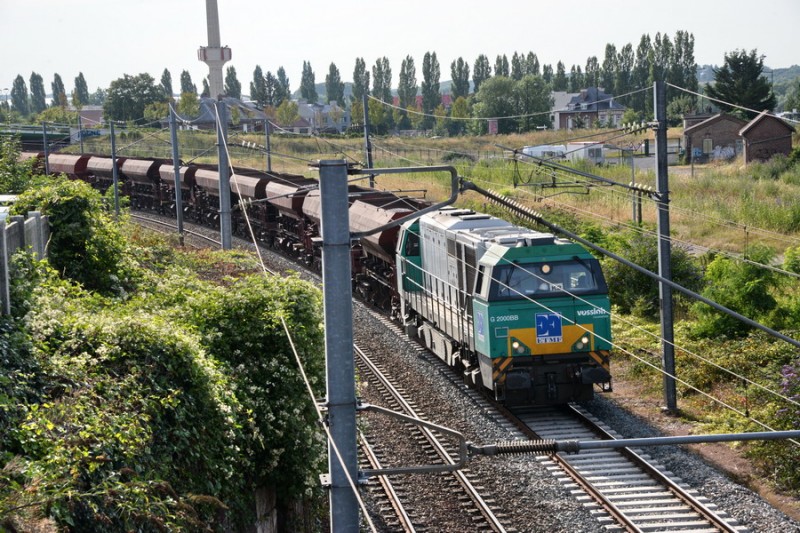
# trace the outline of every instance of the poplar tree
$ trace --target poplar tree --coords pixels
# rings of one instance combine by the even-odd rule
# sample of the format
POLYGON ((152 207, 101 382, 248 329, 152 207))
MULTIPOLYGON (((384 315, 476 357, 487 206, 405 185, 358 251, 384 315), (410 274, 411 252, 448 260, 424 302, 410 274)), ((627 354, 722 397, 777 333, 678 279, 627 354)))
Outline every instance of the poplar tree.
POLYGON ((563 62, 559 61, 556 68, 556 72, 552 82, 554 91, 566 91, 568 88, 568 80, 566 74, 565 66, 563 62))
POLYGON ((160 83, 165 95, 168 100, 172 101, 173 97, 173 90, 172 79, 170 71, 166 67, 161 76, 160 83))
POLYGON ((473 69, 473 93, 478 93, 480 86, 483 82, 491 77, 491 67, 490 62, 487 56, 483 54, 480 54, 475 61, 473 69))
MULTIPOLYGON (((434 110, 441 102, 441 96, 439 92, 440 82, 440 66, 435 52, 426 52, 423 61, 423 79, 421 87, 423 112, 427 115, 432 115, 434 110)), ((423 122, 424 129, 429 129, 433 123, 433 117, 426 116, 423 122)))
POLYGON ((29 82, 30 82, 31 101, 31 112, 35 114, 41 113, 43 111, 47 108, 46 95, 43 79, 41 75, 35 72, 32 72, 29 82))
POLYGON ((304 61, 303 64, 303 68, 301 76, 301 83, 300 85, 301 97, 311 104, 316 103, 318 99, 318 95, 316 91, 315 82, 315 75, 311 67, 310 62, 304 61))
POLYGON ((280 106, 285 101, 290 101, 291 97, 290 82, 286 74, 284 67, 280 66, 276 72, 277 85, 274 100, 274 106, 280 106))
POLYGON ((326 98, 328 103, 335 102, 341 106, 345 106, 344 97, 344 83, 341 79, 340 73, 334 62, 329 65, 329 71, 325 81, 326 89, 326 98))
POLYGON ((79 75, 75 78, 74 83, 73 103, 77 108, 89 104, 90 97, 87 83, 82 72, 79 72, 79 75))
POLYGON ((15 79, 12 86, 11 93, 10 92, 12 106, 20 115, 25 116, 29 115, 30 111, 28 100, 28 91, 26 83, 24 79, 20 74, 15 79))
POLYGON ((224 89, 225 95, 238 99, 241 99, 241 84, 238 79, 235 67, 229 66, 226 70, 226 74, 224 84, 224 89))
POLYGON ((601 67, 600 80, 600 87, 601 85, 607 94, 617 95, 617 91, 615 85, 618 69, 618 55, 614 44, 606 44, 604 59, 601 67))
MULTIPOLYGON (((180 76, 181 94, 188 93, 192 93, 197 94, 197 90, 196 86, 192 81, 191 75, 187 70, 183 70, 180 76)), ((204 78, 204 93, 207 82, 204 78)))
POLYGON ((460 97, 467 97, 469 93, 469 65, 460 56, 457 60, 452 62, 451 67, 451 75, 452 81, 451 90, 451 94, 454 101, 460 97))
POLYGON ((65 88, 63 81, 60 75, 57 72, 54 76, 54 79, 51 85, 52 94, 53 102, 53 106, 66 107, 67 103, 65 88))
POLYGON ((410 107, 416 107, 416 98, 418 90, 416 75, 416 70, 414 60, 412 56, 409 55, 402 61, 399 75, 398 88, 398 98, 399 106, 404 110, 410 107))
POLYGON ((364 94, 369 94, 370 90, 370 75, 366 68, 365 62, 363 58, 356 58, 353 76, 353 80, 352 101, 360 105, 364 94))
POLYGON ((262 107, 266 106, 267 102, 267 89, 265 77, 260 66, 256 65, 253 74, 253 80, 250 84, 250 98, 258 105, 262 107))
POLYGON ((509 77, 510 74, 509 69, 509 64, 506 54, 502 55, 498 55, 495 62, 494 73, 495 76, 500 76, 509 77))

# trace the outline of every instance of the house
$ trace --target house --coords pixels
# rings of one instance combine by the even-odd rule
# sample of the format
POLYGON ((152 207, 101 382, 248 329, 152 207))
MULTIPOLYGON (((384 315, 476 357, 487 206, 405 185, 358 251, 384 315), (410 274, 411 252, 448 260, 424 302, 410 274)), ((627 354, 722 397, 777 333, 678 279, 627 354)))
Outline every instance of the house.
POLYGON ((318 133, 341 133, 350 127, 351 121, 350 111, 339 106, 336 101, 332 101, 328 104, 312 103, 301 101, 298 104, 298 115, 308 123, 311 132, 318 133))
POLYGON ((104 120, 103 111, 103 106, 99 105, 84 105, 79 110, 72 106, 67 107, 69 110, 78 112, 83 128, 96 128, 102 126, 104 120))
MULTIPOLYGON (((245 132, 255 131, 257 126, 263 129, 263 124, 267 116, 251 102, 243 102, 236 98, 226 96, 221 99, 226 104, 229 128, 237 129, 245 132)), ((216 122, 216 104, 217 100, 209 97, 201 97, 199 101, 199 114, 195 117, 179 117, 185 122, 180 126, 195 129, 214 129, 216 122)), ((162 122, 162 127, 168 127, 166 119, 162 122)))
POLYGON ((561 111, 568 111, 568 105, 572 100, 574 98, 580 95, 580 93, 569 93, 565 91, 551 91, 551 98, 552 104, 550 117, 552 128, 555 129, 560 129, 558 121, 556 119, 556 112, 561 111))
POLYGON ((771 115, 765 110, 741 129, 738 134, 743 138, 745 163, 767 160, 777 154, 784 154, 788 156, 792 150, 792 135, 794 131, 793 127, 781 119, 771 115))
POLYGON ((621 123, 626 107, 614 101, 614 96, 603 92, 600 88, 590 87, 573 96, 566 105, 566 108, 555 108, 553 124, 554 129, 569 129, 593 127, 597 123, 612 127, 618 127, 621 123))
POLYGON ((739 135, 739 130, 745 125, 745 121, 728 114, 720 113, 690 125, 684 131, 684 144, 689 159, 698 162, 721 159, 730 159, 742 153, 742 141, 739 135))

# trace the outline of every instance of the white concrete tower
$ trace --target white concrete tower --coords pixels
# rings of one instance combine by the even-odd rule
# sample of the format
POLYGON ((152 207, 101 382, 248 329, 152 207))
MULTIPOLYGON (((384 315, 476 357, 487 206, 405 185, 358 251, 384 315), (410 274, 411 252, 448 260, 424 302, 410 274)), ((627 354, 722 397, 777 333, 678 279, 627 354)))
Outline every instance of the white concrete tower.
POLYGON ((198 51, 198 59, 206 63, 209 68, 209 80, 210 96, 216 99, 218 95, 224 94, 224 88, 222 68, 225 63, 231 59, 231 48, 221 46, 217 0, 206 0, 208 43, 206 47, 201 46, 198 51))

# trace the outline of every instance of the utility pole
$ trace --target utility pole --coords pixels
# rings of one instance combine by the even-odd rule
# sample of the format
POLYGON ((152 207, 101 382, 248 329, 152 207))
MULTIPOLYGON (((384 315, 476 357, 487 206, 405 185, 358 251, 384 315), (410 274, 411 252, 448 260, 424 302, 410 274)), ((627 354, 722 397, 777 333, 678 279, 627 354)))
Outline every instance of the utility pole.
POLYGON ((49 152, 47 132, 46 122, 42 122, 43 140, 43 147, 45 166, 45 174, 49 175, 50 172, 49 167, 49 152))
MULTIPOLYGON (((366 88, 362 95, 362 101, 364 121, 365 153, 366 151, 367 168, 372 169, 373 167, 372 147, 369 134, 369 121, 368 98, 366 88)), ((374 175, 370 174, 369 177, 369 184, 370 188, 374 188, 374 175)))
POLYGON ((112 170, 115 214, 118 219, 120 213, 119 200, 119 180, 117 164, 116 151, 114 127, 113 119, 110 123, 111 149, 112 163, 112 170))
POLYGON ((264 123, 265 134, 266 140, 266 165, 267 163, 266 172, 272 172, 271 163, 271 155, 270 132, 270 123, 268 118, 265 118, 264 123))
POLYGON ((180 245, 183 246, 184 242, 182 193, 180 169, 179 150, 178 143, 176 113, 171 102, 169 105, 169 121, 170 125, 173 163, 174 174, 175 202, 176 219, 180 245))
MULTIPOLYGON (((658 257, 659 275, 667 280, 672 280, 671 269, 671 246, 669 208, 669 198, 667 154, 666 82, 657 80, 654 84, 654 104, 656 115, 656 136, 657 188, 656 192, 658 215, 657 223, 659 236, 658 257)), ((665 404, 664 411, 669 414, 677 413, 674 349, 674 335, 672 287, 662 282, 659 285, 661 323, 663 380, 665 404)))
POLYGON ((357 480, 358 468, 357 462, 355 377, 352 330, 353 326, 352 311, 351 261, 348 201, 347 166, 345 160, 322 160, 320 164, 321 230, 323 241, 323 277, 328 420, 332 441, 329 445, 328 459, 330 476, 330 531, 340 533, 359 533, 359 509, 357 499, 350 482, 357 480))
POLYGON ((216 103, 217 117, 218 166, 219 176, 219 216, 222 250, 231 250, 232 242, 230 186, 229 162, 227 152, 227 119, 226 104, 219 98, 216 103))
POLYGON ((85 153, 84 152, 84 146, 82 130, 82 119, 80 113, 80 109, 78 112, 78 122, 80 149, 81 154, 85 153))

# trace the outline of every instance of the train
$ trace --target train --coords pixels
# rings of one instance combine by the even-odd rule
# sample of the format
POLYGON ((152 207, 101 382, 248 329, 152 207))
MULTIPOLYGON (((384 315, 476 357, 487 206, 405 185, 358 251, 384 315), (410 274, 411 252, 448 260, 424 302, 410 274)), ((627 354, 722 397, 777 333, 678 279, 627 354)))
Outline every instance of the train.
MULTIPOLYGON (((596 389, 610 392, 612 380, 610 368, 611 330, 608 290, 599 261, 582 246, 549 233, 538 232, 475 210, 446 206, 410 219, 406 217, 432 204, 426 200, 356 185, 349 185, 349 219, 352 233, 364 232, 402 218, 406 221, 352 242, 352 291, 367 303, 383 310, 445 363, 463 373, 464 380, 509 406, 555 405, 591 399, 596 389)), ((317 180, 298 175, 234 168, 230 180, 233 232, 249 236, 251 230, 262 244, 320 271, 322 262, 321 203, 317 180)), ((169 159, 118 158, 116 162, 120 191, 130 196, 131 207, 175 215, 175 164, 169 159)), ((184 218, 219 228, 219 174, 216 166, 197 164, 179 165, 179 179, 184 218)), ((113 182, 113 162, 103 155, 54 153, 48 156, 49 171, 88 181, 104 192, 113 182)), ((42 167, 42 153, 22 153, 21 158, 38 158, 42 167)))

